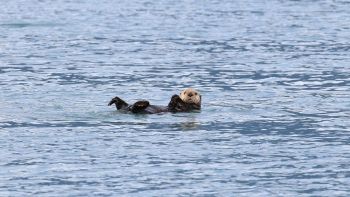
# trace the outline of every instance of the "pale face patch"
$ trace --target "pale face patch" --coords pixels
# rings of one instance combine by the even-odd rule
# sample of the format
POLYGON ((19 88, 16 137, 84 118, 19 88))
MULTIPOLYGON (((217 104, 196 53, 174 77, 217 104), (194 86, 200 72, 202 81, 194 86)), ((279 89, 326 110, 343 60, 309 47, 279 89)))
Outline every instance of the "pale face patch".
POLYGON ((201 96, 199 92, 191 88, 188 88, 184 90, 180 93, 180 96, 181 100, 185 102, 186 103, 191 103, 199 105, 201 104, 201 96))

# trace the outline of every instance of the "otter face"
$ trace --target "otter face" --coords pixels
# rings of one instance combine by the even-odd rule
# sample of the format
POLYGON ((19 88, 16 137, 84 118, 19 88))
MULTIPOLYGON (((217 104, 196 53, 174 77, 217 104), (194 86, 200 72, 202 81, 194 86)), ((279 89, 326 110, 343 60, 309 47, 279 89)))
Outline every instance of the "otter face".
POLYGON ((199 92, 191 88, 188 88, 184 90, 180 93, 180 97, 182 101, 186 103, 200 105, 201 103, 201 96, 199 92))

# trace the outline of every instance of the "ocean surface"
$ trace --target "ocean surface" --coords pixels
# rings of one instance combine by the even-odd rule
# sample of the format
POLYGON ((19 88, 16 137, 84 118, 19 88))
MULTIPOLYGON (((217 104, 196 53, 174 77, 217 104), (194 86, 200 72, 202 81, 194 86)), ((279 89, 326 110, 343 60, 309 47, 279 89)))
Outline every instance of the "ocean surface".
POLYGON ((345 0, 224 0, 202 1, 186 0, 172 1, 122 0, 118 1, 68 0, 57 1, 47 0, 0 0, 0 196, 232 196, 350 196, 350 2, 345 0), (177 94, 186 87, 193 87, 202 93, 202 110, 198 113, 170 113, 147 115, 136 115, 118 112, 115 108, 107 105, 111 98, 118 96, 131 103, 145 98, 153 104, 166 105, 173 94, 177 94))

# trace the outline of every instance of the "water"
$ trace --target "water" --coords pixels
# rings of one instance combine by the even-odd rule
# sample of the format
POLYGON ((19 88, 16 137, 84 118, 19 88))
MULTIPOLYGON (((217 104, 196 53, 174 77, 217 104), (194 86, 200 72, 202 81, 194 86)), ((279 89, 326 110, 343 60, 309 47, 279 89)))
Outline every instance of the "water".
POLYGON ((350 98, 350 30, 349 26, 350 6, 349 1, 313 0, 288 1, 284 0, 260 1, 141 1, 49 1, 41 0, 27 1, 15 0, 0 2, 0 196, 349 196, 350 192, 350 98), (166 104, 172 95, 180 92, 185 87, 194 87, 202 93, 203 104, 201 113, 142 115, 122 114, 106 104, 116 95, 132 103, 138 99, 148 99, 155 104, 166 104))

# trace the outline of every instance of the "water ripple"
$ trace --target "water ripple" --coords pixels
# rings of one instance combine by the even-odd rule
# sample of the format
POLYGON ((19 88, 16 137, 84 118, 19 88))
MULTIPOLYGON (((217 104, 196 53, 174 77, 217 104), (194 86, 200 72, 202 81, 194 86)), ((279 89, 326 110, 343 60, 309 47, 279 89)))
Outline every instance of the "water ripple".
POLYGON ((50 1, 36 0, 32 2, 5 1, 0 4, 0 146, 0 196, 192 196, 280 196, 349 196, 349 146, 350 110, 349 27, 348 23, 350 4, 346 1, 283 1, 273 0, 268 2, 246 1, 158 1, 118 1, 118 7, 112 1, 50 1), (119 96, 130 103, 146 98, 153 104, 166 105, 172 95, 189 86, 199 89, 203 97, 201 113, 168 113, 153 115, 135 115, 118 112, 107 104, 112 97, 119 96))

